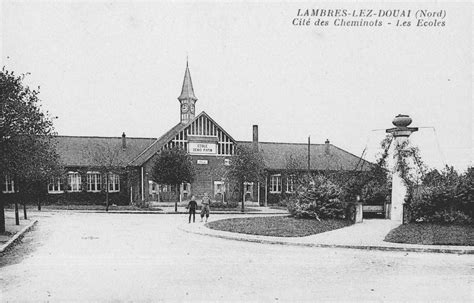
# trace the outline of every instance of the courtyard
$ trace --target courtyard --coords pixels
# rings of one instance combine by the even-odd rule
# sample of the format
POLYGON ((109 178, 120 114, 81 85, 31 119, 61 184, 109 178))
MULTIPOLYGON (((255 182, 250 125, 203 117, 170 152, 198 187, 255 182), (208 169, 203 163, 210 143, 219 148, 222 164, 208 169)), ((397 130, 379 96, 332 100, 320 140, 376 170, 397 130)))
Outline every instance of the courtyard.
MULTIPOLYGON (((443 301, 460 302, 472 300, 473 268, 474 264, 472 255, 377 251, 335 248, 302 247, 233 241, 186 232, 182 229, 200 228, 201 223, 187 224, 187 215, 157 214, 115 214, 60 211, 56 212, 32 212, 30 216, 40 221, 13 249, 0 256, 0 302, 31 301, 176 301, 418 301, 443 301)), ((213 221, 227 216, 211 215, 213 221)))

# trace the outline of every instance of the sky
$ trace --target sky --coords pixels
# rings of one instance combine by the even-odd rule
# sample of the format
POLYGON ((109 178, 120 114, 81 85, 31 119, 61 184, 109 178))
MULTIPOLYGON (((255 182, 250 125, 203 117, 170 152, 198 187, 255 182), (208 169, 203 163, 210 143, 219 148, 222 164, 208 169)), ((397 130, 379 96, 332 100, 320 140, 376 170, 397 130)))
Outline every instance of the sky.
POLYGON ((236 140, 252 140, 252 125, 259 124, 259 140, 267 142, 300 142, 323 143, 327 138, 333 144, 354 154, 373 160, 379 150, 379 145, 396 114, 409 114, 413 120, 412 126, 423 127, 411 136, 412 143, 418 146, 427 165, 440 168, 446 163, 462 170, 473 164, 472 27, 472 3, 427 2, 388 4, 369 2, 312 3, 266 2, 184 2, 2 1, 0 37, 2 66, 19 74, 31 73, 24 81, 33 88, 39 86, 43 108, 53 116, 56 130, 60 135, 119 136, 124 132, 130 137, 158 137, 179 122, 179 97, 187 58, 197 99, 196 112, 205 111, 236 140), (445 11, 444 26, 420 27, 400 27, 385 25, 398 19, 417 21, 412 15, 409 19, 381 17, 384 27, 339 27, 332 24, 335 18, 319 18, 329 20, 330 26, 297 26, 292 24, 300 9, 386 10, 391 9, 445 11))

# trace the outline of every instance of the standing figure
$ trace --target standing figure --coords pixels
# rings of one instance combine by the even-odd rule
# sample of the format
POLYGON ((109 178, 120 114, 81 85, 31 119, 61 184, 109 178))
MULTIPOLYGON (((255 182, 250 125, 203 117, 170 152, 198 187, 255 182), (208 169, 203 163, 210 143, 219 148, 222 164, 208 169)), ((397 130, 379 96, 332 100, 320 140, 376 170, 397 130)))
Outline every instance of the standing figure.
POLYGON ((206 217, 206 222, 207 222, 209 217, 210 211, 210 199, 207 192, 205 192, 203 197, 202 200, 202 206, 200 216, 201 214, 201 223, 203 220, 204 214, 206 217))
POLYGON ((197 203, 195 200, 195 196, 192 196, 190 202, 188 203, 189 215, 189 223, 191 223, 191 214, 193 217, 193 223, 195 222, 195 218, 197 203))

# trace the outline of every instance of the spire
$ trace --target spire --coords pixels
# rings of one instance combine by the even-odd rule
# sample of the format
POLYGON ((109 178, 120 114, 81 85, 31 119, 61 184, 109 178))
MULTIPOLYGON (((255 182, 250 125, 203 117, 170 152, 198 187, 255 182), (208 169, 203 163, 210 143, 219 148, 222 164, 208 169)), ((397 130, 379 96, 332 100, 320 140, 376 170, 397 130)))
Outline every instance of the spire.
POLYGON ((180 101, 188 99, 195 101, 198 99, 195 97, 192 83, 189 69, 188 64, 188 60, 187 60, 185 73, 183 82, 182 91, 178 99, 180 101))

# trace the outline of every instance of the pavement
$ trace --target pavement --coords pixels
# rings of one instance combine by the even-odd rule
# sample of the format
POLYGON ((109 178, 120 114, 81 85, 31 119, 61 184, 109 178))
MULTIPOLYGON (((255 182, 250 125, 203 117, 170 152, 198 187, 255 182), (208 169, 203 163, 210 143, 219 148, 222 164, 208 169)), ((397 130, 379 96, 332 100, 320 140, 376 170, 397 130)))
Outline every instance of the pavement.
MULTIPOLYGON (((70 212, 30 212, 30 218, 39 220, 34 229, 24 235, 20 241, 0 257, 0 302, 209 302, 312 302, 316 301, 357 302, 472 302, 472 293, 474 261, 472 255, 421 253, 282 245, 227 240, 185 232, 177 228, 187 224, 198 229, 203 223, 188 224, 188 215, 169 215, 84 213, 70 212)), ((229 214, 211 214, 212 219, 225 219, 229 214)), ((249 215, 232 215, 236 217, 249 215)))
MULTIPOLYGON (((339 229, 305 237, 277 237, 253 235, 229 232, 211 229, 204 224, 197 225, 191 224, 182 224, 178 228, 186 232, 225 239, 241 241, 274 244, 313 247, 329 247, 374 250, 416 252, 470 254, 474 254, 474 246, 424 245, 385 242, 384 238, 390 231, 400 225, 400 222, 383 219, 364 219, 363 222, 339 229)), ((212 215, 210 221, 233 218, 237 215, 241 217, 276 215, 288 215, 286 210, 267 207, 248 208, 246 213, 225 210, 212 212, 221 215, 217 218, 212 215)), ((21 226, 13 225, 14 218, 5 218, 14 232, 14 237, 0 236, 0 253, 5 250, 32 227, 36 224, 36 220, 20 220, 21 226)), ((160 212, 154 211, 114 210, 107 213, 116 214, 172 214, 181 215, 189 213, 184 206, 178 206, 178 212, 175 212, 174 206, 162 206, 160 212)), ((104 213, 104 210, 94 211, 77 211, 84 212, 104 213)), ((197 216, 199 221, 199 210, 197 216)))
POLYGON ((0 254, 6 250, 11 246, 18 240, 37 223, 37 220, 26 220, 22 219, 19 221, 19 225, 16 225, 14 217, 5 217, 6 231, 11 235, 0 235, 0 254))
MULTIPOLYGON (((468 246, 428 245, 421 245, 385 242, 384 238, 390 231, 400 225, 400 222, 383 219, 365 219, 362 223, 358 223, 347 227, 327 232, 304 237, 277 237, 253 235, 229 232, 211 229, 205 225, 183 224, 179 227, 182 230, 191 233, 226 239, 262 243, 301 246, 316 247, 330 247, 360 249, 392 251, 418 252, 441 253, 468 254, 474 254, 474 246, 468 246)), ((232 218, 236 216, 227 216, 218 218, 218 220, 232 218)))

